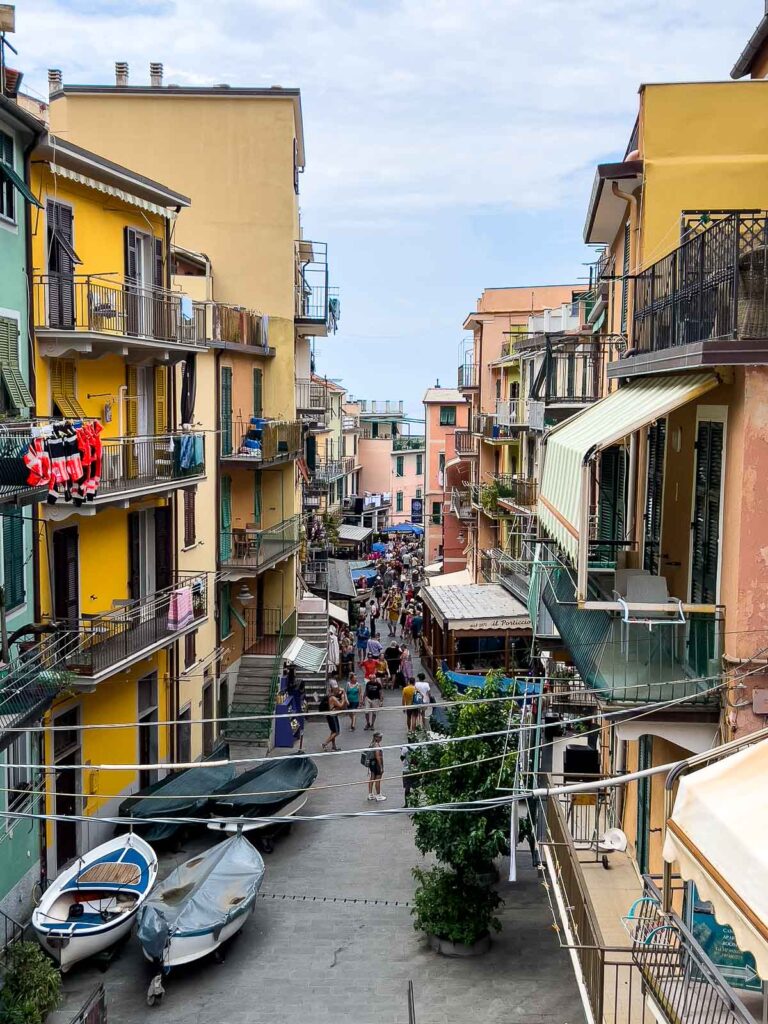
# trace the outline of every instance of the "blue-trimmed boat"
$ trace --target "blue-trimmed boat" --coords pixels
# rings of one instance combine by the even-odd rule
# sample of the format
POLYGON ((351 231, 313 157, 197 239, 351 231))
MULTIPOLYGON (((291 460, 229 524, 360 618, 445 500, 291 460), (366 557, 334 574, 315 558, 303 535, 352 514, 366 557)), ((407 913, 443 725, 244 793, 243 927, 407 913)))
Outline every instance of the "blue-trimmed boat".
POLYGON ((42 946, 59 964, 63 973, 74 964, 104 951, 129 934, 137 913, 151 892, 157 877, 157 857, 151 846, 138 835, 132 833, 114 838, 80 857, 56 879, 46 891, 32 918, 33 927, 42 946))

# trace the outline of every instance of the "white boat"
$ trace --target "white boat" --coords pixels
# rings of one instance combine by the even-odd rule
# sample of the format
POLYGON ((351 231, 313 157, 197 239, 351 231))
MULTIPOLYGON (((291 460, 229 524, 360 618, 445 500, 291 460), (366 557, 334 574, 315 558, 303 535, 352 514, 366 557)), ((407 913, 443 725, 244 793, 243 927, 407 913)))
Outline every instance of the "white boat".
POLYGON ((265 869, 262 857, 243 835, 237 834, 180 865, 158 886, 141 910, 137 934, 146 958, 156 964, 161 972, 151 981, 146 1000, 151 1005, 163 996, 162 974, 175 967, 192 962, 213 953, 243 927, 261 886, 265 869))
POLYGON ((80 857, 50 885, 33 914, 32 923, 40 944, 59 964, 64 973, 74 964, 106 950, 128 934, 138 911, 150 893, 157 876, 157 857, 147 842, 134 833, 114 838, 80 857))

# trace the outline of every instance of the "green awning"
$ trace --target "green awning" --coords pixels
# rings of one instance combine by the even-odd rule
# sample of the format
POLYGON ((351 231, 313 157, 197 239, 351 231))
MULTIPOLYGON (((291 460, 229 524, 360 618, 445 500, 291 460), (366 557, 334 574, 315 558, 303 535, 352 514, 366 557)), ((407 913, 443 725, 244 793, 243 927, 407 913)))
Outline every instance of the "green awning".
POLYGON ((17 191, 29 202, 38 208, 43 209, 42 205, 37 199, 24 181, 18 174, 13 167, 4 161, 0 160, 0 174, 13 184, 17 191))
POLYGON ((594 334, 598 333, 604 324, 605 323, 607 310, 603 310, 603 311, 598 318, 594 324, 592 329, 592 333, 594 334))

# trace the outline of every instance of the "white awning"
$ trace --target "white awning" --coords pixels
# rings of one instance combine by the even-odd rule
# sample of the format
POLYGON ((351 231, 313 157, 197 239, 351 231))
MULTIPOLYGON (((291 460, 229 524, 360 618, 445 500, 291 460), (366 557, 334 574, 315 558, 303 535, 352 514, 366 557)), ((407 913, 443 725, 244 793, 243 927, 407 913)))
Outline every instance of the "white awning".
POLYGON ((353 543, 363 542, 371 536, 372 532, 372 528, 351 525, 342 523, 339 527, 338 536, 340 542, 353 543))
POLYGON ((349 617, 347 611, 341 607, 331 602, 328 602, 328 611, 330 618, 340 622, 346 625, 349 625, 349 617))
POLYGON ((757 971, 763 979, 768 979, 768 888, 765 883, 768 876, 768 804, 765 787, 768 776, 768 744, 766 740, 681 778, 671 818, 668 822, 663 851, 664 860, 677 863, 682 878, 695 882, 701 898, 712 902, 717 921, 732 927, 739 949, 754 954, 757 971))
POLYGON ((538 517, 549 535, 558 542, 575 563, 578 559, 580 533, 586 535, 586 526, 581 527, 584 480, 583 467, 596 452, 615 444, 635 431, 655 421, 712 389, 720 382, 714 373, 698 373, 646 378, 629 384, 552 429, 547 437, 544 465, 538 505, 538 517))
POLYGON ((308 643, 299 637, 294 637, 285 650, 282 657, 284 661, 315 672, 321 671, 327 656, 327 651, 308 643))

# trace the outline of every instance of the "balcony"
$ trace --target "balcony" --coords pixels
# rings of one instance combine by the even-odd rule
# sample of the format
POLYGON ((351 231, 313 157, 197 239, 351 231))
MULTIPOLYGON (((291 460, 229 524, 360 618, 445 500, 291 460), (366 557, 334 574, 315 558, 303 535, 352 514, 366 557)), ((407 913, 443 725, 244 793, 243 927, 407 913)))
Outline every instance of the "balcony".
POLYGON ((457 377, 457 385, 459 390, 469 390, 479 388, 479 367, 474 362, 465 362, 458 366, 457 377))
POLYGON ((469 489, 461 489, 453 487, 451 493, 450 509, 452 513, 461 520, 473 520, 475 517, 475 512, 472 506, 471 494, 469 489))
POLYGON ((479 453, 479 439, 474 433, 466 430, 456 430, 454 434, 455 449, 458 456, 465 457, 477 456, 479 453))
POLYGON ((295 244, 295 321, 297 330, 301 334, 313 336, 326 336, 330 332, 335 332, 340 316, 340 308, 338 295, 332 294, 329 285, 327 250, 327 243, 298 240, 295 244))
POLYGON ((705 225, 699 220, 689 231, 689 238, 672 252, 635 277, 631 344, 625 357, 609 365, 608 374, 613 377, 699 367, 740 364, 767 364, 768 356, 768 214, 737 212, 705 225))
POLYGON ((268 528, 260 529, 255 526, 221 532, 219 539, 219 567, 223 570, 249 570, 248 574, 262 572, 282 561, 298 549, 302 536, 300 515, 296 515, 268 528))
POLYGON ((208 583, 206 574, 179 573, 175 585, 134 601, 116 602, 113 611, 72 620, 61 620, 57 623, 61 631, 56 636, 60 666, 75 677, 72 682, 91 686, 140 661, 199 627, 208 615, 208 583))
POLYGON ((302 450, 302 434, 301 423, 297 421, 259 420, 262 425, 238 423, 228 434, 232 439, 232 449, 228 453, 225 449, 228 437, 227 432, 222 429, 221 440, 222 447, 221 460, 228 463, 260 469, 272 466, 296 459, 302 450))
POLYGON ((188 311, 180 293, 138 285, 115 276, 47 274, 35 276, 33 284, 35 327, 40 354, 47 357, 80 356, 96 358, 112 352, 122 355, 127 345, 138 347, 162 361, 182 359, 186 351, 195 351, 205 347, 205 319, 203 307, 190 303, 188 311))
MULTIPOLYGON (((537 563, 545 578, 541 582, 544 603, 585 684, 596 692, 605 704, 638 704, 680 699, 681 706, 702 705, 717 708, 720 700, 717 691, 711 691, 721 676, 720 656, 724 625, 721 611, 687 613, 685 621, 679 624, 669 620, 654 623, 624 621, 619 613, 607 610, 580 608, 577 603, 575 581, 571 571, 559 562, 537 563)), ((607 600, 613 585, 612 581, 598 587, 597 574, 591 574, 588 599, 592 601, 607 600)))
POLYGON ((102 473, 95 495, 78 506, 68 501, 44 506, 45 519, 58 520, 74 514, 93 515, 100 507, 123 503, 139 498, 167 493, 205 478, 205 439, 203 434, 178 433, 165 435, 103 439, 102 444, 102 473))
POLYGON ((356 462, 354 457, 347 456, 342 458, 335 459, 317 460, 314 468, 310 468, 310 473, 314 484, 327 485, 345 476, 354 471, 356 462))
POLYGON ((425 447, 425 435, 398 435, 392 439, 392 450, 396 452, 400 451, 417 450, 423 450, 425 447))

